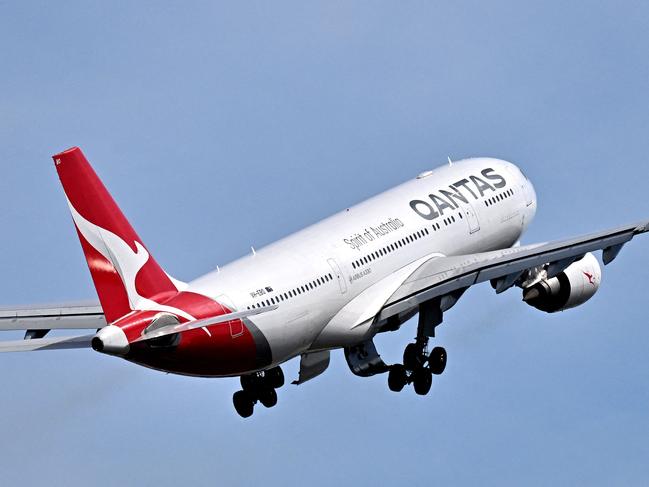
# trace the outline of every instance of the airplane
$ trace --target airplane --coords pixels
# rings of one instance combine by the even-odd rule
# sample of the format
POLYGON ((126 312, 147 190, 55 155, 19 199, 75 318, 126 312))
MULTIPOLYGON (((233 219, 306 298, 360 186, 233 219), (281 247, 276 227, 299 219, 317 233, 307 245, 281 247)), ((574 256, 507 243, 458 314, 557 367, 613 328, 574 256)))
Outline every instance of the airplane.
POLYGON ((269 408, 277 404, 277 391, 286 381, 280 365, 299 356, 299 372, 294 384, 301 384, 322 374, 328 367, 332 350, 342 349, 351 373, 363 377, 386 373, 389 390, 398 392, 411 385, 419 396, 429 394, 434 376, 444 372, 448 358, 444 347, 428 347, 446 311, 453 307, 469 287, 488 281, 498 295, 513 287, 521 288, 524 302, 543 312, 554 313, 582 305, 598 291, 603 271, 593 252, 602 251, 602 264, 610 264, 633 237, 649 230, 649 221, 553 242, 523 245, 519 241, 535 216, 538 200, 532 183, 515 164, 499 159, 482 157, 460 160, 422 173, 408 181, 187 283, 167 275, 136 233, 79 148, 74 147, 52 156, 98 297, 98 302, 15 307, 0 309, 0 330, 24 330, 24 339, 0 342, 0 352, 88 348, 149 368, 175 374, 204 377, 240 377, 241 388, 233 396, 233 405, 240 417, 250 417, 258 403, 269 408), (402 324, 417 315, 416 339, 405 346, 402 363, 386 365, 372 341, 378 333, 399 330, 402 324), (94 330, 83 335, 46 337, 51 330, 94 330))

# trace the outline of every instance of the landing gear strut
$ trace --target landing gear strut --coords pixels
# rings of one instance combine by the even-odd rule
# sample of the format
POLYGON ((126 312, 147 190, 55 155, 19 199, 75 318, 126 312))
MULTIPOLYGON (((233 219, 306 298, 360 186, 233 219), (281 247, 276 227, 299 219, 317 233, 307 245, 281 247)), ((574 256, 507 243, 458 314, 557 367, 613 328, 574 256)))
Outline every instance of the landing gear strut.
POLYGON ((282 387, 285 381, 283 372, 281 368, 278 366, 268 370, 248 375, 241 376, 240 380, 242 389, 234 393, 233 398, 233 402, 235 409, 240 416, 244 418, 250 417, 253 413, 255 404, 259 402, 267 408, 274 407, 277 403, 277 394, 276 389, 282 387))
POLYGON ((420 305, 419 320, 416 341, 407 345, 404 351, 403 364, 396 364, 389 367, 388 382, 389 389, 395 392, 400 392, 408 384, 412 384, 416 393, 420 395, 427 395, 432 385, 432 376, 441 374, 445 370, 447 358, 446 350, 442 347, 435 347, 428 354, 428 342, 430 337, 434 337, 435 328, 443 321, 442 301, 438 298, 420 305))

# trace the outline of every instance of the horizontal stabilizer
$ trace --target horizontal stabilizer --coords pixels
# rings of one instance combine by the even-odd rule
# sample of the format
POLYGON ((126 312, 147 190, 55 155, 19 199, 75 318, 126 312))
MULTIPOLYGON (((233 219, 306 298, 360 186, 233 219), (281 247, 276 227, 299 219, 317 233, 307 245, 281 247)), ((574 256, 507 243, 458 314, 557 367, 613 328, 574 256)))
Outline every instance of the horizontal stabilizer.
POLYGON ((146 333, 137 339, 133 341, 133 343, 152 339, 196 329, 224 323, 245 318, 278 309, 278 305, 272 305, 236 312, 224 314, 214 317, 191 321, 179 324, 165 326, 154 330, 149 333, 146 333))
POLYGON ((19 352, 43 350, 77 349, 82 348, 90 348, 91 341, 95 334, 67 337, 47 338, 26 340, 4 341, 0 341, 0 353, 5 352, 19 352))

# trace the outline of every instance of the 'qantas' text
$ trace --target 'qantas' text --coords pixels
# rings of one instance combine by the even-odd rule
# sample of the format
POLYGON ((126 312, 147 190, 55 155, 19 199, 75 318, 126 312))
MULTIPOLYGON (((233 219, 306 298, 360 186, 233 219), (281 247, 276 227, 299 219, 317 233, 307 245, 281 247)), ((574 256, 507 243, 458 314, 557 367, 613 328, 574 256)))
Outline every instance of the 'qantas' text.
POLYGON ((428 220, 433 220, 444 215, 445 210, 453 211, 459 208, 461 204, 468 205, 471 197, 475 200, 479 200, 489 191, 494 192, 506 186, 506 180, 491 168, 487 168, 481 171, 482 177, 471 175, 448 186, 448 189, 441 189, 428 195, 428 200, 421 200, 417 199, 409 201, 410 207, 421 217, 428 220))

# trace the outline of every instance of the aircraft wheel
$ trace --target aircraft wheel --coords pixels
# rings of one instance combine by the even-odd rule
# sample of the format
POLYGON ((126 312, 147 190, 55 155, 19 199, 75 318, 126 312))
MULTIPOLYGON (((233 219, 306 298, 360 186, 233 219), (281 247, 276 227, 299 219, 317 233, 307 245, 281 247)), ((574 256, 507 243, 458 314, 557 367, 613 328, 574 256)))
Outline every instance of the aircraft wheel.
POLYGON ((388 385, 390 390, 394 392, 398 392, 402 391, 405 386, 407 382, 407 374, 406 370, 404 366, 400 364, 396 364, 391 366, 389 371, 388 378, 388 385))
POLYGON ((420 364, 420 355, 421 353, 419 348, 416 343, 411 343, 406 346, 404 351, 403 360, 403 364, 406 370, 414 371, 420 364))
POLYGON ((446 350, 442 347, 435 347, 431 352, 428 359, 431 372, 436 375, 439 375, 443 373, 445 369, 447 361, 447 357, 446 350))
POLYGON ((430 391, 432 384, 432 374, 429 368, 421 367, 413 372, 413 384, 415 392, 419 395, 426 395, 430 391))
POLYGON ((267 389, 262 389, 259 393, 259 400, 266 408, 270 408, 276 405, 278 398, 275 389, 269 388, 265 388, 267 389))
POLYGON ((250 374, 248 375, 242 375, 240 378, 240 383, 243 390, 246 391, 252 395, 261 387, 262 381, 259 375, 255 374, 250 374))
POLYGON ((281 368, 278 366, 265 371, 266 384, 270 387, 277 389, 283 386, 285 382, 284 374, 281 368))
POLYGON ((254 400, 245 390, 241 390, 234 393, 233 398, 233 402, 235 409, 240 416, 244 418, 250 417, 253 413, 254 409, 254 400))

